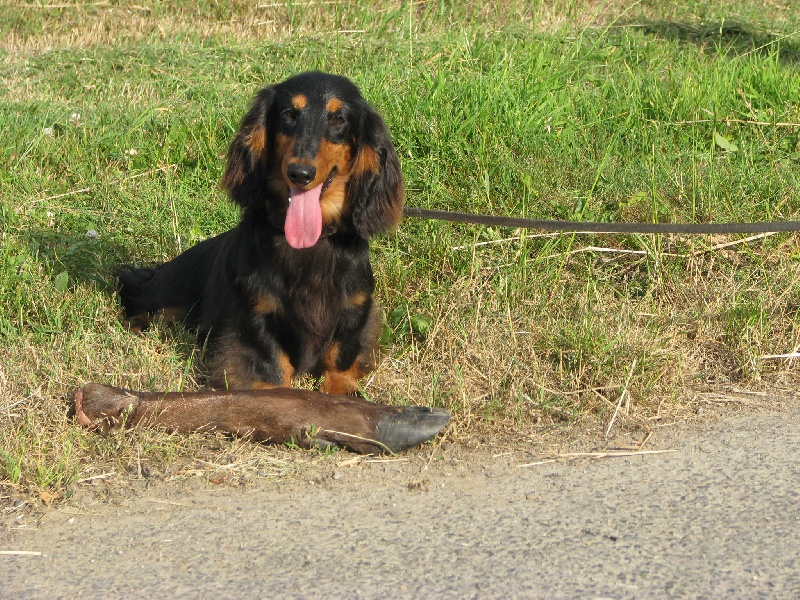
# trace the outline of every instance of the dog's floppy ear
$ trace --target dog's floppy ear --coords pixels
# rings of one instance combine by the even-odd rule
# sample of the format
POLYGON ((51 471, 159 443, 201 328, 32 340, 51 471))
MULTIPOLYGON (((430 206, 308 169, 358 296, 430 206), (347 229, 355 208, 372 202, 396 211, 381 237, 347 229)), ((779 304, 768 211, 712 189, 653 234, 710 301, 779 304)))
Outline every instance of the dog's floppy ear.
POLYGON ((404 192, 400 165, 387 130, 382 118, 370 107, 366 105, 360 133, 359 146, 348 183, 348 190, 352 208, 353 224, 358 234, 367 239, 396 225, 402 216, 404 192))
POLYGON ((222 180, 222 186, 236 202, 246 208, 248 204, 258 199, 262 199, 266 193, 267 177, 267 162, 269 150, 269 137, 267 131, 268 118, 275 96, 274 88, 268 87, 258 92, 249 111, 243 119, 239 129, 230 146, 227 157, 227 163, 222 180))

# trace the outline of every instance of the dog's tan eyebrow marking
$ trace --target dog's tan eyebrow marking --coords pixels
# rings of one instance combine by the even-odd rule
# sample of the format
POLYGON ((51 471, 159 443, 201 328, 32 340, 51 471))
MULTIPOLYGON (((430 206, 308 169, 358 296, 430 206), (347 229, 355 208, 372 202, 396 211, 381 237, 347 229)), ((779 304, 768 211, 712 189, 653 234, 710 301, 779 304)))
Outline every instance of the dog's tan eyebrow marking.
POLYGON ((297 110, 302 110, 306 106, 308 102, 307 97, 303 94, 298 94, 293 96, 291 100, 293 107, 297 110))
POLYGON ((326 105, 326 109, 329 113, 333 113, 340 110, 344 106, 341 100, 337 98, 333 98, 328 101, 326 105))

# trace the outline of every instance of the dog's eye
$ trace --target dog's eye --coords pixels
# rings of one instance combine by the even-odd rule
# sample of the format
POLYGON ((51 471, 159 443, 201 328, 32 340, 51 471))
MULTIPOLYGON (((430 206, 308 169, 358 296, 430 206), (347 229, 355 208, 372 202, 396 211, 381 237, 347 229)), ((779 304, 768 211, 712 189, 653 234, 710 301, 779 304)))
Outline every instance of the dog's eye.
POLYGON ((328 121, 329 125, 335 127, 343 125, 346 123, 346 118, 339 112, 334 113, 330 113, 328 117, 328 121))
POLYGON ((298 111, 293 108, 288 108, 282 112, 282 116, 287 123, 292 124, 296 122, 298 115, 298 111))

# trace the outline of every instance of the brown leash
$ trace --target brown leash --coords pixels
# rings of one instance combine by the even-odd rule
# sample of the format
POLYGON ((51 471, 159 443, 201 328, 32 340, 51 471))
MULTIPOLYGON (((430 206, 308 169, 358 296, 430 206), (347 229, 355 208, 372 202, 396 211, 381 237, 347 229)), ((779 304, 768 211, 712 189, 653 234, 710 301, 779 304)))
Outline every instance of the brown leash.
POLYGON ((535 229, 550 231, 608 233, 698 234, 722 234, 787 232, 800 231, 800 221, 759 222, 750 223, 613 223, 555 220, 545 220, 516 217, 470 214, 466 213, 406 207, 403 212, 409 217, 493 226, 535 229))

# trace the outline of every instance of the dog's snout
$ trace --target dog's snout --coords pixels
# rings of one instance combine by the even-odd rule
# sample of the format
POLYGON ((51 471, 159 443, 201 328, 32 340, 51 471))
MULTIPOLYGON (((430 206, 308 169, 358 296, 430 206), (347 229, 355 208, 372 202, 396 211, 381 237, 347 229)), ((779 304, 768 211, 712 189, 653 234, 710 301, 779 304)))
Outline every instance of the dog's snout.
POLYGON ((304 186, 309 184, 316 176, 316 168, 311 165, 291 163, 288 166, 287 173, 289 180, 294 184, 298 186, 304 186))

